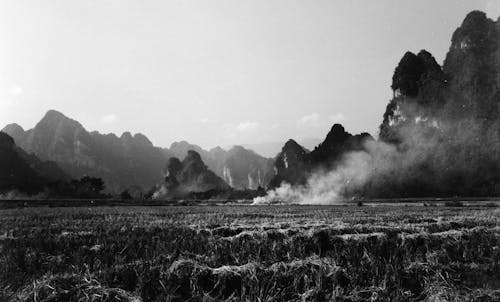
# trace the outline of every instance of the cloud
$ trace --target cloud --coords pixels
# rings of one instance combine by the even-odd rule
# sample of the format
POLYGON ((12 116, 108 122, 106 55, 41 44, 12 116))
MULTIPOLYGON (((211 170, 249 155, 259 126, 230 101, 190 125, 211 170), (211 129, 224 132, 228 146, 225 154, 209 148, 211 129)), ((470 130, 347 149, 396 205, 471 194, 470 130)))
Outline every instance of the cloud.
POLYGON ((114 114, 109 114, 102 116, 100 119, 101 123, 106 124, 112 124, 117 122, 118 121, 118 117, 114 114))
POLYGON ((260 124, 256 122, 246 121, 247 122, 242 122, 237 125, 236 129, 240 132, 250 132, 255 130, 259 125, 260 124))
POLYGON ((209 119, 205 117, 206 118, 202 118, 198 121, 200 121, 200 123, 205 123, 209 122, 209 119))
POLYGON ((249 121, 244 121, 246 122, 241 122, 238 124, 229 123, 225 124, 222 126, 225 137, 228 138, 233 139, 238 137, 251 135, 254 134, 255 130, 259 128, 260 126, 261 125, 257 122, 249 121))
POLYGON ((299 126, 312 127, 319 127, 320 125, 320 115, 317 113, 311 113, 311 114, 304 116, 298 120, 298 124, 299 126))
POLYGON ((338 123, 342 122, 346 120, 346 118, 342 113, 339 113, 331 115, 328 118, 329 122, 334 123, 338 123))

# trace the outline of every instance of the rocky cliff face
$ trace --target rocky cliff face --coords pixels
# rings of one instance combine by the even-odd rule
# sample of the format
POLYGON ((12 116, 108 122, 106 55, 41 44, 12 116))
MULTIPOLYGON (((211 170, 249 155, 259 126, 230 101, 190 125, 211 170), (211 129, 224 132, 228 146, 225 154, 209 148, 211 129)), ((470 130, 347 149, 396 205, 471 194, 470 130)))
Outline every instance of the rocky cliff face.
POLYGON ((418 54, 406 53, 395 70, 391 87, 394 91, 394 97, 388 105, 380 129, 380 140, 393 144, 401 151, 405 159, 404 177, 397 173, 395 165, 393 175, 400 175, 395 179, 386 178, 385 188, 392 186, 395 194, 420 194, 430 196, 455 194, 456 195, 475 196, 496 195, 500 194, 500 106, 500 20, 494 21, 488 18, 484 12, 474 11, 467 15, 460 27, 454 32, 451 45, 442 67, 437 64, 431 54, 424 50, 418 54))
POLYGON ((207 151, 196 145, 191 144, 185 141, 173 143, 168 150, 174 157, 182 158, 187 155, 188 151, 192 150, 198 153, 206 165, 220 177, 224 179, 230 186, 236 189, 255 189, 267 186, 269 182, 274 175, 272 161, 271 159, 265 158, 248 149, 239 146, 235 146, 228 150, 217 147, 207 151))
POLYGON ((403 127, 426 124, 437 129, 440 123, 463 121, 465 119, 473 120, 478 126, 489 128, 500 119, 500 20, 496 22, 487 18, 485 12, 473 11, 467 15, 462 24, 454 33, 449 51, 445 59, 443 67, 439 66, 431 54, 423 49, 418 55, 408 52, 404 55, 395 70, 391 87, 394 91, 395 95, 387 107, 380 129, 380 136, 382 140, 396 143, 402 141, 397 136, 403 127))
POLYGON ((108 188, 115 191, 137 185, 145 189, 149 188, 160 181, 162 177, 162 168, 167 160, 160 148, 154 147, 150 141, 142 134, 137 134, 133 136, 126 131, 120 138, 112 134, 104 135, 97 132, 88 133, 80 123, 65 116, 51 109, 33 129, 25 131, 17 125, 8 125, 2 130, 12 136, 18 145, 27 152, 35 155, 43 160, 50 160, 55 162, 65 171, 74 178, 82 178, 85 174, 103 178, 108 188))
POLYGON ((33 153, 43 160, 52 160, 62 163, 74 163, 78 165, 95 165, 94 160, 88 150, 92 147, 92 141, 89 134, 85 130, 78 122, 68 118, 56 111, 50 109, 46 114, 37 124, 33 129, 24 132, 20 126, 14 125, 9 125, 2 130, 11 135, 19 146, 29 153, 33 153))
POLYGON ((198 153, 208 168, 224 179, 237 189, 254 189, 266 186, 272 176, 273 170, 271 160, 239 146, 227 151, 219 147, 207 151, 196 145, 183 141, 174 143, 168 148, 159 148, 154 146, 148 138, 140 133, 133 135, 129 132, 125 132, 119 137, 113 134, 102 134, 98 132, 89 132, 78 122, 65 116, 61 113, 50 109, 34 128, 26 131, 17 124, 9 124, 2 131, 11 135, 19 146, 29 154, 33 154, 45 161, 49 160, 55 162, 65 171, 74 178, 80 178, 86 175, 103 178, 109 190, 118 192, 124 189, 139 186, 145 191, 161 181, 163 168, 168 158, 173 157, 184 158, 191 149, 198 153))
POLYGON ((192 144, 186 141, 181 141, 179 142, 173 142, 170 146, 166 151, 170 153, 172 157, 183 158, 187 156, 189 150, 193 150, 200 155, 204 162, 206 164, 211 168, 209 169, 215 170, 215 164, 213 159, 210 153, 199 146, 194 144, 192 144))
POLYGON ((268 185, 273 188, 278 186, 283 182, 294 184, 302 184, 306 181, 310 167, 309 151, 292 139, 291 139, 286 142, 281 151, 276 157, 274 165, 276 174, 268 185))
POLYGON ((229 189, 229 186, 219 177, 205 165, 198 153, 190 149, 182 162, 182 168, 175 176, 186 192, 201 192, 215 189, 216 190, 220 190, 229 189))
POLYGON ((270 187, 276 187, 285 182, 293 185, 298 184, 304 184, 311 173, 319 169, 327 170, 334 168, 346 153, 365 149, 365 141, 374 139, 369 134, 365 133, 354 135, 347 132, 341 124, 334 124, 323 142, 318 145, 314 150, 310 152, 293 140, 288 141, 276 158, 274 166, 275 166, 276 176, 270 181, 270 187))
POLYGON ((176 156, 169 159, 165 168, 165 180, 155 193, 153 197, 156 198, 165 198, 182 197, 192 193, 212 191, 222 191, 229 190, 230 186, 226 183, 206 166, 201 157, 200 154, 192 150, 188 150, 185 157, 181 162, 176 156))
MULTIPOLYGON (((324 190, 346 197, 358 196, 371 197, 476 196, 500 196, 500 19, 496 21, 488 19, 484 13, 475 11, 468 14, 459 28, 454 32, 451 45, 443 66, 439 65, 431 54, 424 50, 416 54, 409 52, 405 53, 395 70, 392 79, 393 98, 387 106, 380 128, 379 141, 373 141, 369 134, 351 135, 339 125, 334 125, 324 142, 307 155, 297 150, 294 155, 301 160, 291 166, 288 162, 293 144, 288 145, 278 157, 276 163, 278 174, 271 183, 275 186, 284 181, 294 184, 303 184, 305 178, 317 168, 325 168, 328 173, 317 173, 310 183, 303 187, 308 198, 313 198, 324 190), (352 151, 360 151, 343 158, 352 151), (305 177, 299 172, 306 171, 305 177)), ((283 196, 277 189, 269 195, 283 196)), ((300 189, 290 192, 304 196, 300 189)))
POLYGON ((452 112, 462 117, 468 117, 472 116, 486 123, 499 120, 500 84, 500 18, 496 22, 487 18, 484 12, 475 11, 468 14, 462 24, 454 33, 452 37, 452 43, 443 65, 443 72, 448 76, 448 98, 456 110, 452 112))
POLYGON ((444 104, 444 89, 447 84, 447 79, 441 68, 437 63, 433 56, 428 52, 423 50, 416 55, 410 52, 405 53, 395 70, 392 80, 391 88, 394 90, 394 97, 387 106, 380 129, 380 140, 391 143, 400 143, 403 139, 401 136, 401 129, 410 125, 414 125, 419 124, 424 125, 437 126, 437 122, 436 117, 443 108, 444 104))
POLYGON ((266 159, 252 151, 239 146, 235 146, 223 154, 220 153, 218 157, 222 160, 218 164, 217 171, 222 174, 224 180, 232 187, 238 189, 257 189, 258 187, 265 188, 274 175, 273 162, 271 159, 266 159))
MULTIPOLYGON (((249 149, 266 158, 275 158, 282 148, 287 141, 278 142, 280 141, 274 141, 272 142, 268 142, 249 144, 242 144, 243 148, 249 149)), ((321 139, 315 138, 302 138, 295 141, 302 146, 310 150, 317 146, 321 141, 321 139)))
POLYGON ((27 193, 36 193, 42 190, 48 183, 59 180, 67 180, 70 178, 52 162, 48 162, 42 161, 33 155, 29 155, 20 148, 16 146, 14 139, 4 132, 0 132, 0 193, 16 190, 27 193))
POLYGON ((365 148, 364 144, 366 140, 373 139, 370 134, 364 133, 353 135, 345 130, 343 126, 339 124, 334 124, 323 142, 316 147, 310 154, 310 158, 312 165, 316 167, 319 166, 323 168, 329 168, 336 165, 343 155, 349 152, 364 150, 365 148))

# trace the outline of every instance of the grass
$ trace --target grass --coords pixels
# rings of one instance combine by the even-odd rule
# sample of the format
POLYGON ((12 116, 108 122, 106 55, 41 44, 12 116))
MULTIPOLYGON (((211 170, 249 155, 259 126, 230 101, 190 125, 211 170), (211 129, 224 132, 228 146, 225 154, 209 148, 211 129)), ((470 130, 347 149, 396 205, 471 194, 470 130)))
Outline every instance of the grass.
POLYGON ((206 206, 183 207, 59 207, 17 208, 0 210, 0 301, 391 301, 498 301, 500 294, 500 209, 481 206, 450 207, 446 206, 426 207, 413 205, 351 206, 206 206))

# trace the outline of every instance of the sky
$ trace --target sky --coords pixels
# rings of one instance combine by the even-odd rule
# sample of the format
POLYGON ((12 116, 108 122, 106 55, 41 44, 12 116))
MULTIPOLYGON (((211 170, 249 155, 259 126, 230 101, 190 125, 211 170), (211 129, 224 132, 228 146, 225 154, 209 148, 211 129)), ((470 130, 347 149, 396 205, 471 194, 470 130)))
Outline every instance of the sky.
POLYGON ((292 138, 323 138, 334 123, 341 123, 351 133, 368 132, 376 136, 387 104, 392 95, 390 88, 392 73, 405 51, 429 50, 441 64, 449 47, 452 33, 461 23, 467 13, 476 9, 484 11, 495 21, 500 15, 500 0, 453 1, 449 0, 362 0, 166 0, 162 1, 126 0, 77 1, 69 0, 0 0, 0 128, 14 121, 26 129, 32 128, 49 109, 55 109, 80 122, 87 130, 120 134, 126 131, 144 133, 157 146, 167 147, 174 141, 185 140, 207 147, 282 141, 292 138))

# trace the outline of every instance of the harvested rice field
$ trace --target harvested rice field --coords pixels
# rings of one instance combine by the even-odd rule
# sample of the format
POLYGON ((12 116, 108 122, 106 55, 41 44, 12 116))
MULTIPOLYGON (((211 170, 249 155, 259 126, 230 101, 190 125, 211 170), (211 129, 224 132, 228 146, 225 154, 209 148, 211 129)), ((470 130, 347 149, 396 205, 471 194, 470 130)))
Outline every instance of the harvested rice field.
POLYGON ((49 207, 6 209, 0 210, 0 301, 329 301, 500 301, 500 209, 491 205, 457 207, 408 205, 346 206, 241 206, 86 207, 49 207))

